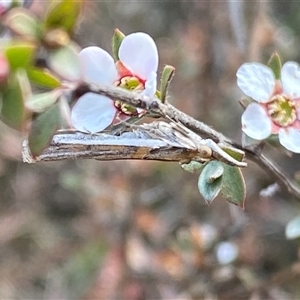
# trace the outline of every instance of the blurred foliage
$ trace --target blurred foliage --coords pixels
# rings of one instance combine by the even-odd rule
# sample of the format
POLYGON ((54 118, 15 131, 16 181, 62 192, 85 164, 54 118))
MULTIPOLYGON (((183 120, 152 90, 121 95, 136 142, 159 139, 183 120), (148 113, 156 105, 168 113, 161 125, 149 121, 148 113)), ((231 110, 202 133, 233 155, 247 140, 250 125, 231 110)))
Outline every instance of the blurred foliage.
MULTIPOLYGON (((241 95, 236 86, 235 72, 243 61, 266 61, 276 49, 282 57, 292 60, 299 60, 298 15, 299 3, 228 1, 75 1, 53 1, 49 7, 42 1, 32 1, 29 11, 17 6, 1 17, 12 31, 3 33, 0 48, 9 61, 10 69, 5 75, 9 88, 1 87, 0 160, 0 299, 242 299, 299 299, 299 204, 289 195, 282 192, 276 194, 259 192, 273 182, 253 164, 245 172, 248 193, 245 210, 228 204, 219 197, 208 207, 196 188, 197 176, 182 171, 178 165, 138 161, 122 162, 77 161, 23 165, 20 161, 21 141, 29 131, 39 129, 38 122, 47 122, 50 137, 59 122, 51 113, 57 108, 61 78, 78 79, 79 73, 76 61, 77 45, 98 45, 109 51, 114 28, 120 28, 126 34, 136 31, 146 31, 157 41, 160 57, 160 69, 169 64, 177 68, 167 99, 187 113, 201 120, 236 139, 240 139, 240 108, 237 101, 241 95), (59 63, 45 71, 45 67, 55 57, 59 57, 59 63), (12 35, 18 38, 18 44, 13 45, 7 37, 12 35), (32 92, 39 95, 39 99, 28 97, 32 92), (32 54, 37 57, 32 68, 32 54), (15 107, 21 107, 14 115, 15 107), (19 130, 14 132, 8 125, 19 130), (54 88, 56 93, 48 92, 54 88)), ((271 149, 267 149, 267 154, 293 174, 299 166, 299 155, 287 160, 271 149)), ((46 138, 43 145, 33 143, 38 150, 50 141, 46 138)), ((228 183, 228 190, 234 186, 228 183)))
POLYGON ((7 26, 5 35, 1 40, 0 51, 9 64, 9 70, 2 77, 6 84, 0 88, 0 94, 2 94, 2 107, 0 117, 2 121, 8 125, 25 133, 29 132, 29 146, 34 156, 38 155, 49 143, 54 133, 60 128, 60 117, 62 113, 59 104, 63 89, 60 80, 65 78, 69 81, 80 81, 80 74, 78 56, 79 47, 71 40, 73 32, 83 4, 81 1, 63 0, 53 2, 43 5, 46 13, 39 17, 27 8, 13 7, 19 3, 13 3, 6 7, 7 11, 3 15, 3 24, 7 26), (48 89, 58 89, 52 93, 32 95, 31 83, 37 91, 41 88, 48 89), (51 117, 49 111, 54 111, 56 115, 51 117), (39 62, 43 60, 43 68, 39 62))

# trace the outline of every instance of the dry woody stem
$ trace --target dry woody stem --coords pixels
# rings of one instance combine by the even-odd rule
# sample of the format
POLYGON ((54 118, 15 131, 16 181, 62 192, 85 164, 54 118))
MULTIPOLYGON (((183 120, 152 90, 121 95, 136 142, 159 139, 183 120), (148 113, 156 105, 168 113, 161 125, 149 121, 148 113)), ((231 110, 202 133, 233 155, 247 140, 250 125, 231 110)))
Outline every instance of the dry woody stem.
POLYGON ((300 187, 290 178, 258 151, 254 149, 245 147, 231 140, 209 126, 180 111, 168 103, 163 103, 155 97, 151 98, 119 88, 108 86, 86 84, 80 88, 80 92, 91 92, 109 97, 114 100, 118 100, 145 110, 149 113, 163 118, 175 124, 175 132, 173 127, 173 131, 164 126, 160 128, 157 124, 161 123, 168 124, 163 122, 154 122, 148 125, 136 126, 129 132, 122 132, 118 134, 112 133, 102 133, 95 135, 91 135, 75 132, 64 133, 59 133, 55 135, 52 142, 48 148, 38 157, 33 158, 25 141, 23 147, 23 161, 33 163, 37 161, 49 161, 65 159, 90 158, 101 160, 136 159, 147 159, 154 160, 187 162, 191 160, 205 162, 206 158, 199 154, 199 146, 207 145, 207 141, 214 150, 212 156, 207 159, 218 159, 230 164, 242 167, 246 166, 246 162, 231 161, 223 150, 224 148, 231 147, 238 153, 246 154, 246 158, 254 162, 263 169, 284 188, 296 197, 300 199, 300 187))

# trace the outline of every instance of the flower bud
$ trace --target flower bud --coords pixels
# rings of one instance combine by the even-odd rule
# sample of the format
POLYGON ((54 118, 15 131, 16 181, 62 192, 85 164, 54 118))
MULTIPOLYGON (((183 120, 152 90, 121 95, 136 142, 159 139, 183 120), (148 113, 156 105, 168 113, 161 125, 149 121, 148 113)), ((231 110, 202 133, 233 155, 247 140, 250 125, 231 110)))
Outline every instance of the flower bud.
POLYGON ((49 30, 45 35, 44 38, 44 42, 45 46, 52 49, 56 49, 66 45, 69 44, 70 40, 70 38, 67 32, 64 30, 60 28, 56 28, 56 29, 49 30))
POLYGON ((5 56, 0 51, 0 83, 1 85, 6 82, 7 79, 9 74, 10 67, 8 62, 5 56))

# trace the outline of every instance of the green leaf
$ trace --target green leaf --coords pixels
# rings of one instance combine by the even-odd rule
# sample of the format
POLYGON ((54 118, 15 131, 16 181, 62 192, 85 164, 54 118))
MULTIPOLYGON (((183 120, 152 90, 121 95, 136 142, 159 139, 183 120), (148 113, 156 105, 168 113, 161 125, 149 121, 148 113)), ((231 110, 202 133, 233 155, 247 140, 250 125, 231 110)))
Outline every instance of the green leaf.
POLYGON ((56 88, 61 86, 61 83, 59 79, 52 74, 51 74, 49 70, 45 69, 33 68, 29 68, 31 69, 27 69, 27 74, 30 81, 35 84, 42 87, 52 89, 56 88))
POLYGON ((49 68, 55 73, 64 79, 72 81, 76 80, 75 81, 80 79, 80 71, 79 58, 78 56, 79 50, 76 44, 70 42, 70 44, 57 50, 50 51, 47 60, 49 68))
POLYGON ((175 68, 173 66, 167 65, 166 65, 163 70, 161 74, 160 81, 160 99, 162 103, 164 103, 166 99, 169 86, 171 81, 173 77, 175 72, 175 68))
POLYGON ((208 163, 207 163, 204 168, 199 177, 198 182, 198 188, 200 193, 203 197, 207 204, 210 204, 219 193, 221 189, 222 185, 222 175, 224 170, 223 165, 223 164, 217 161, 212 161, 208 163))
POLYGON ((31 128, 28 139, 29 143, 29 147, 31 152, 33 156, 37 156, 42 153, 42 152, 50 143, 54 134, 60 127, 61 119, 60 114, 59 103, 55 103, 55 104, 42 113, 35 116, 32 122, 31 128))
POLYGON ((114 34, 112 40, 112 51, 114 59, 117 61, 119 60, 119 49, 122 42, 125 36, 119 29, 115 29, 114 34))
POLYGON ((245 156, 245 155, 244 151, 240 150, 239 149, 228 146, 221 146, 222 150, 228 154, 236 160, 242 162, 245 156))
POLYGON ((289 221, 287 225, 285 230, 285 234, 287 239, 296 239, 300 237, 300 217, 298 216, 289 221))
POLYGON ((4 52, 6 56, 12 70, 16 70, 19 68, 27 68, 33 64, 36 47, 31 43, 23 42, 12 42, 7 46, 5 47, 4 52))
POLYGON ((70 34, 72 33, 81 9, 82 1, 80 0, 63 0, 59 1, 55 0, 56 1, 52 1, 45 19, 45 26, 46 30, 56 28, 62 28, 66 30, 70 34))
POLYGON ((2 102, 1 117, 2 121, 11 127, 18 130, 23 130, 26 115, 25 112, 25 99, 30 95, 31 91, 27 76, 25 71, 20 69, 16 74, 12 74, 9 82, 7 86, 3 89, 2 94, 2 102))
POLYGON ((222 187, 221 192, 224 197, 227 201, 236 205, 242 208, 244 208, 245 197, 246 195, 246 191, 244 179, 241 171, 239 168, 227 165, 227 164, 222 163, 224 168, 224 172, 222 178, 222 187))
POLYGON ((182 169, 190 173, 194 173, 199 170, 201 171, 204 167, 205 165, 199 162, 195 161, 192 161, 188 163, 181 163, 180 165, 182 169))
POLYGON ((281 59, 278 53, 276 52, 274 52, 269 60, 267 65, 271 68, 273 72, 276 79, 280 79, 281 77, 281 68, 282 66, 281 59))
POLYGON ((58 99, 60 96, 62 92, 61 90, 54 90, 49 92, 38 94, 33 95, 26 100, 26 107, 32 111, 38 113, 40 113, 44 111, 54 104, 58 99))
POLYGON ((7 13, 5 17, 5 22, 8 27, 10 30, 26 39, 35 40, 40 36, 40 31, 38 21, 36 17, 27 10, 22 8, 14 8, 7 13))

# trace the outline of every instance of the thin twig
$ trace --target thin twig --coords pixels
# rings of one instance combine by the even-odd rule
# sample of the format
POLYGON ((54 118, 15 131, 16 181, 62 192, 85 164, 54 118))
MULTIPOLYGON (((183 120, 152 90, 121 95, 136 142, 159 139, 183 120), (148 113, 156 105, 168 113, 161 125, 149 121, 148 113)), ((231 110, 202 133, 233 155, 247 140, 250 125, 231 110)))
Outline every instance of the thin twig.
POLYGON ((244 148, 239 144, 231 140, 209 126, 180 111, 168 103, 164 104, 160 102, 158 98, 150 98, 146 96, 130 92, 123 89, 98 85, 86 85, 85 87, 87 91, 93 92, 98 94, 107 96, 115 100, 120 100, 129 104, 160 115, 160 116, 180 123, 191 130, 205 138, 209 138, 217 142, 223 142, 245 151, 247 158, 255 163, 263 169, 283 187, 296 197, 300 199, 300 186, 295 183, 290 177, 285 174, 267 158, 260 153, 254 151, 248 148, 244 148))
POLYGON ((198 134, 200 134, 202 138, 209 138, 217 142, 224 142, 229 144, 234 145, 234 143, 220 133, 215 130, 207 125, 201 122, 196 120, 188 115, 180 111, 168 103, 164 104, 160 102, 160 100, 154 97, 152 98, 136 93, 131 92, 120 88, 114 87, 110 87, 102 85, 94 85, 90 84, 83 87, 83 91, 87 91, 106 96, 110 98, 115 100, 119 100, 126 103, 139 108, 144 109, 167 119, 170 119, 176 122, 180 122, 186 127, 198 134))
MULTIPOLYGON (((167 137, 163 139, 164 145, 161 145, 162 140, 156 141, 156 137, 148 139, 143 137, 145 144, 134 145, 134 137, 130 136, 130 144, 124 146, 124 135, 118 139, 113 133, 109 137, 109 144, 105 143, 105 134, 95 135, 99 141, 95 146, 94 141, 87 147, 91 148, 86 151, 86 146, 81 148, 83 140, 76 141, 77 136, 69 133, 66 138, 72 137, 71 147, 68 141, 65 146, 64 142, 56 144, 56 141, 60 135, 55 135, 53 140, 49 147, 37 158, 33 158, 25 142, 23 149, 23 159, 25 162, 50 161, 61 159, 90 158, 106 160, 127 159, 147 159, 177 161, 183 161, 194 160, 197 155, 197 151, 188 147, 184 138, 180 145, 174 145, 167 137)), ((119 100, 136 107, 144 109, 149 113, 155 114, 179 124, 197 134, 203 139, 209 139, 216 143, 217 150, 228 149, 232 147, 236 154, 240 150, 247 155, 245 156, 250 160, 256 163, 259 167, 263 169, 285 189, 296 197, 300 199, 300 187, 288 176, 260 152, 250 148, 244 147, 231 140, 209 126, 199 121, 184 113, 167 103, 162 103, 156 97, 150 98, 146 96, 119 88, 108 86, 85 84, 78 89, 78 94, 90 92, 106 96, 114 100, 119 100)), ((235 165, 243 167, 246 163, 236 161, 235 165)), ((94 139, 89 135, 89 142, 94 139)), ((230 163, 228 159, 225 158, 226 163, 230 163)))
POLYGON ((254 162, 267 173, 269 174, 269 176, 275 179, 281 187, 285 188, 292 194, 296 197, 300 199, 300 186, 292 179, 284 173, 266 157, 262 154, 251 150, 246 148, 244 148, 245 153, 247 158, 254 162))

